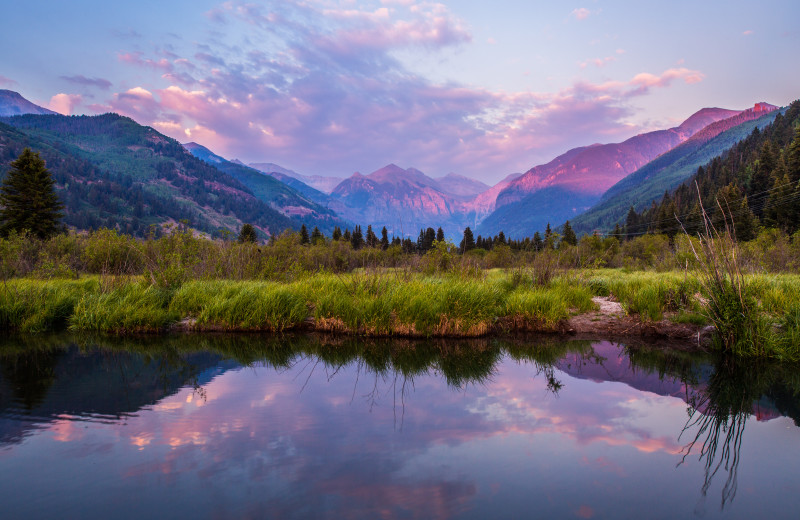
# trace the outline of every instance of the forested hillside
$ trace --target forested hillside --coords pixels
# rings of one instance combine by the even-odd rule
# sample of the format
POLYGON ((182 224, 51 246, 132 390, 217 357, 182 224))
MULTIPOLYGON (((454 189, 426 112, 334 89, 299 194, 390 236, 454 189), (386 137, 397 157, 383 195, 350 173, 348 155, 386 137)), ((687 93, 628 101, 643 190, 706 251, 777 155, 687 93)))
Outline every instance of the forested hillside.
POLYGON ((729 150, 698 169, 694 176, 674 191, 665 193, 661 201, 640 212, 630 209, 625 224, 624 231, 628 237, 649 233, 663 233, 671 236, 681 231, 681 224, 691 235, 703 230, 699 192, 703 205, 718 229, 724 229, 723 214, 731 215, 738 240, 754 239, 759 227, 777 228, 790 234, 800 230, 800 101, 794 101, 783 114, 778 114, 773 122, 762 130, 754 129, 751 134, 729 150))
POLYGON ((664 192, 673 190, 693 175, 698 168, 729 149, 750 134, 754 128, 763 128, 773 121, 778 112, 774 110, 764 110, 764 104, 757 104, 755 107, 709 125, 685 142, 646 164, 611 187, 591 209, 571 219, 571 223, 577 233, 590 233, 596 230, 609 231, 618 223, 622 222, 632 205, 636 211, 642 211, 648 208, 653 201, 657 201, 663 196, 664 192))
POLYGON ((81 229, 114 228, 138 236, 145 236, 153 225, 188 220, 192 228, 212 234, 225 230, 235 232, 246 222, 251 223, 265 234, 277 233, 287 228, 300 228, 299 223, 280 213, 256 198, 251 190, 239 181, 192 156, 178 142, 116 113, 99 116, 26 115, 0 119, 0 176, 4 176, 11 162, 27 147, 40 152, 55 180, 58 193, 65 205, 65 224, 81 229))

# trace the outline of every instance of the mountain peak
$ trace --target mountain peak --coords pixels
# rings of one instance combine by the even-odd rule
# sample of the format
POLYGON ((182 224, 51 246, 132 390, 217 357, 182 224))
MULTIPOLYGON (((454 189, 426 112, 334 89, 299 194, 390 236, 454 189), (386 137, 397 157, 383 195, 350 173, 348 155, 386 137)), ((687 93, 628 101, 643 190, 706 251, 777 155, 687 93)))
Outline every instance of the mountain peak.
POLYGON ((17 92, 9 90, 0 89, 0 116, 4 117, 27 114, 48 115, 55 115, 55 112, 37 105, 29 101, 17 92))

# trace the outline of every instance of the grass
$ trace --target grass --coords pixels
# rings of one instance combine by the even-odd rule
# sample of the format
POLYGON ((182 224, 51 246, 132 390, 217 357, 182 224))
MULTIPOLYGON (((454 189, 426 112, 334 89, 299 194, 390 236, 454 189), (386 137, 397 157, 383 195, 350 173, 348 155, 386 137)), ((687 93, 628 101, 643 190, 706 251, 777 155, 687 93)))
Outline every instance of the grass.
MULTIPOLYGON (((403 271, 356 272, 342 275, 319 273, 287 282, 261 281, 199 280, 185 282, 176 288, 157 288, 141 278, 118 277, 111 283, 93 275, 80 279, 12 279, 0 285, 0 329, 36 332, 66 328, 105 332, 157 332, 179 323, 184 329, 229 331, 282 331, 310 325, 316 330, 370 336, 468 337, 513 330, 556 331, 572 315, 594 310, 593 296, 608 296, 620 302, 627 313, 645 321, 658 321, 667 318, 673 322, 701 326, 709 322, 706 299, 699 275, 680 272, 628 272, 610 269, 571 271, 543 281, 523 272, 497 269, 466 279, 447 274, 431 276, 403 271)), ((745 275, 746 290, 758 312, 760 340, 769 347, 757 352, 740 351, 738 355, 800 360, 800 275, 745 275)))

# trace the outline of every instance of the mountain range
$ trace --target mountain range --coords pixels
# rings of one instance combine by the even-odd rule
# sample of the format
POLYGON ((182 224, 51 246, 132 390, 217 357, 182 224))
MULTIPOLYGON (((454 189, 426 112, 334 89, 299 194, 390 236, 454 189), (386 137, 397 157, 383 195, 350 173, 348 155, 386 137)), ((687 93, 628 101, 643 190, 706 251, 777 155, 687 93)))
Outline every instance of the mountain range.
POLYGON ((762 102, 747 110, 703 108, 676 127, 640 134, 622 142, 578 147, 523 173, 512 173, 493 186, 453 173, 436 179, 413 167, 402 168, 392 163, 365 176, 357 172, 349 177, 304 175, 271 162, 246 163, 227 159, 196 143, 181 144, 153 129, 116 114, 97 116, 61 116, 27 101, 15 91, 0 91, 0 167, 6 167, 26 145, 42 152, 67 204, 66 223, 81 229, 107 225, 142 235, 149 226, 188 218, 196 229, 212 234, 222 228, 235 232, 245 222, 254 223, 265 236, 286 228, 317 227, 328 235, 335 226, 343 228, 370 224, 377 229, 385 226, 393 235, 416 236, 420 228, 443 227, 448 238, 457 242, 466 226, 487 237, 503 230, 506 236, 521 238, 571 219, 576 230, 585 232, 613 227, 633 205, 639 208, 652 202, 693 174, 697 167, 732 146, 757 127, 762 128, 779 112, 776 107, 762 102))

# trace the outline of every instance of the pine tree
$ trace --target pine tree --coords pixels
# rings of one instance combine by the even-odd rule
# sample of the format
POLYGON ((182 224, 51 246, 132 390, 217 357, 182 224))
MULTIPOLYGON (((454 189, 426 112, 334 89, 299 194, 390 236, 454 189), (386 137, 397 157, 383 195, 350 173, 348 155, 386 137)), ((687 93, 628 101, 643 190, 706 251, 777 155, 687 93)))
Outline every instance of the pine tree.
POLYGON ((353 249, 357 250, 364 246, 364 240, 362 231, 360 225, 356 225, 351 236, 351 242, 353 249))
POLYGON ((301 237, 301 244, 309 244, 310 242, 309 235, 306 227, 304 223, 301 227, 300 233, 301 237))
POLYGON ((311 243, 315 245, 320 243, 324 243, 324 236, 317 226, 315 226, 312 232, 311 237, 311 243))
POLYGON ((342 234, 341 229, 337 226, 335 226, 333 231, 332 234, 332 240, 337 241, 341 239, 342 238, 342 234))
POLYGON ((380 245, 382 250, 385 250, 389 248, 388 232, 385 226, 382 229, 381 234, 380 245))
POLYGON ((503 231, 500 231, 497 236, 496 238, 496 242, 499 244, 506 244, 506 239, 505 235, 503 231))
POLYGON ((472 231, 470 227, 466 227, 464 231, 463 238, 461 244, 461 251, 464 252, 474 249, 476 245, 472 231))
POLYGON ((794 139, 788 146, 786 149, 786 163, 790 180, 796 183, 800 180, 800 126, 798 126, 796 130, 794 139))
POLYGON ((566 244, 574 246, 577 245, 577 237, 568 220, 567 220, 564 225, 562 242, 566 244))
POLYGON ((366 236, 366 246, 373 248, 378 246, 379 242, 377 237, 373 231, 371 225, 368 225, 366 236))
POLYGON ((238 236, 238 243, 255 243, 257 240, 257 234, 255 229, 250 223, 245 223, 242 227, 238 236))
POLYGON ((437 230, 436 235, 436 240, 439 242, 443 242, 445 238, 443 230, 440 226, 437 230))
POLYGON ((427 251, 431 249, 436 238, 436 231, 431 227, 429 227, 425 230, 423 246, 424 251, 427 251))
POLYGON ((13 161, 0 189, 0 235, 5 236, 12 231, 20 232, 27 231, 42 239, 48 238, 58 233, 60 229, 59 221, 63 216, 63 206, 55 192, 53 180, 38 152, 34 152, 29 148, 25 148, 19 157, 13 161))
POLYGON ((543 247, 549 249, 554 249, 554 240, 553 233, 550 226, 549 221, 546 226, 543 247))
POLYGON ((543 241, 541 235, 539 231, 535 231, 533 239, 532 244, 534 251, 541 251, 543 246, 543 241))
POLYGON ((345 241, 350 242, 351 242, 351 233, 349 229, 346 229, 344 233, 341 238, 345 241))

